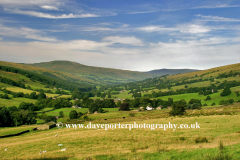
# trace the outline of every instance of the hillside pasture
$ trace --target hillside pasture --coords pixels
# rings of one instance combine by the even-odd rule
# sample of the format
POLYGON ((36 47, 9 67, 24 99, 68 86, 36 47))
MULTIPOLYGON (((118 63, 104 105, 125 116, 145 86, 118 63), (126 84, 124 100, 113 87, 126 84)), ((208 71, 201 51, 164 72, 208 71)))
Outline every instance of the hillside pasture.
POLYGON ((14 106, 18 107, 20 103, 25 102, 29 103, 33 103, 33 104, 38 100, 25 98, 19 97, 18 98, 4 99, 0 98, 0 107, 4 106, 7 107, 14 106))
MULTIPOLYGON (((32 132, 16 137, 12 137, 4 139, 0 139, 0 158, 3 159, 9 158, 22 159, 52 158, 56 158, 67 157, 71 159, 85 159, 88 157, 95 159, 120 159, 137 159, 179 159, 179 154, 182 159, 198 159, 201 154, 215 155, 217 152, 220 140, 227 148, 227 153, 235 153, 232 158, 237 159, 239 158, 239 153, 240 134, 238 133, 240 130, 239 123, 240 115, 216 115, 212 116, 188 117, 182 118, 178 117, 174 117, 143 120, 136 120, 136 119, 123 122, 120 124, 132 124, 135 122, 138 124, 169 124, 169 123, 178 125, 183 124, 195 124, 197 121, 201 128, 186 128, 182 129, 178 128, 174 131, 171 127, 165 130, 161 128, 157 128, 154 130, 147 128, 137 128, 129 130, 128 128, 101 129, 89 129, 85 128, 69 129, 66 128, 32 132), (205 137, 208 142, 198 143, 194 141, 199 137, 205 137), (66 150, 65 152, 61 152, 61 148, 56 143, 61 143, 66 150), (38 153, 43 150, 47 150, 47 153, 43 154, 38 153), (5 148, 9 148, 7 152, 3 152, 5 148), (58 133, 58 137, 54 136, 58 133)), ((88 125, 87 121, 84 125, 88 125)))

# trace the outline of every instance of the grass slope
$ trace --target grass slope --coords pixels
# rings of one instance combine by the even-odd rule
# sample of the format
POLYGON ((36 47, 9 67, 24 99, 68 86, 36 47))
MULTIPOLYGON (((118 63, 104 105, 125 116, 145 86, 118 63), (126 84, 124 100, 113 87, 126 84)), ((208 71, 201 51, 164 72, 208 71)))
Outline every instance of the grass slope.
POLYGON ((162 118, 158 119, 132 120, 122 122, 122 124, 133 124, 134 121, 138 124, 168 124, 169 122, 172 124, 193 124, 197 122, 200 124, 200 128, 196 129, 192 129, 188 128, 184 129, 176 129, 176 131, 169 129, 164 130, 160 128, 154 130, 148 129, 134 129, 130 130, 127 128, 107 129, 109 130, 101 129, 68 129, 66 128, 32 132, 16 137, 0 139, 0 158, 3 159, 9 158, 22 159, 52 158, 69 157, 69 159, 86 159, 86 157, 90 157, 94 159, 198 159, 205 158, 200 156, 212 155, 213 156, 217 154, 218 150, 219 142, 222 141, 226 149, 226 153, 234 153, 233 158, 236 159, 240 159, 239 154, 240 132, 239 123, 240 115, 214 115, 212 116, 188 117, 183 118, 177 117, 162 118), (205 137, 209 142, 199 143, 195 143, 196 137, 205 137), (57 146, 57 142, 63 144, 62 148, 67 148, 65 152, 61 152, 61 147, 57 146), (38 153, 43 150, 47 150, 47 153, 41 154, 38 153), (8 147, 8 152, 3 150, 8 147), (58 133, 58 137, 54 136, 58 133))
POLYGON ((123 70, 97 67, 83 65, 75 62, 67 61, 52 61, 50 62, 46 62, 31 64, 27 64, 29 65, 53 70, 71 74, 72 75, 79 77, 83 77, 89 79, 90 79, 96 82, 106 83, 121 83, 146 79, 147 78, 154 77, 154 75, 148 73, 144 73, 140 72, 123 70))

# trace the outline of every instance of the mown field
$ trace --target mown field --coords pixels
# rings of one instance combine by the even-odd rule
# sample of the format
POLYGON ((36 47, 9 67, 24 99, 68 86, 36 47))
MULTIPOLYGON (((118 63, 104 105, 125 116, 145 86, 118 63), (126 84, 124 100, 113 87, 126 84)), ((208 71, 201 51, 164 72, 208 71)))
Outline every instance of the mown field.
MULTIPOLYGON (((120 128, 113 129, 109 128, 108 130, 102 129, 93 129, 81 128, 83 129, 64 128, 60 129, 56 128, 49 130, 32 132, 16 137, 0 139, 0 159, 8 158, 17 159, 34 159, 47 158, 84 159, 88 158, 97 159, 167 159, 206 159, 207 156, 214 157, 219 153, 219 143, 222 142, 224 147, 224 153, 232 156, 233 159, 240 159, 240 115, 238 114, 223 115, 174 117, 156 118, 157 114, 152 116, 146 111, 146 115, 128 118, 122 121, 117 120, 112 124, 117 124, 121 121, 121 124, 132 124, 135 122, 138 124, 169 124, 169 123, 178 125, 183 124, 194 124, 198 121, 200 128, 176 128, 174 131, 172 127, 165 130, 162 128, 156 128, 154 131, 149 128, 136 129, 120 128), (204 142, 197 143, 196 140, 199 137, 205 139, 204 142), (38 153, 43 150, 47 150, 47 153, 41 154, 38 153), (57 143, 64 144, 60 148, 57 143), (66 151, 62 152, 61 148, 66 148, 66 151), (8 151, 3 150, 8 147, 8 151), (58 137, 54 136, 58 133, 58 137)), ((239 103, 232 105, 234 107, 225 107, 227 112, 230 109, 238 112, 240 111, 239 103)), ((113 113, 114 111, 102 114, 105 115, 113 113)), ((98 123, 101 121, 92 121, 92 123, 98 123)), ((203 112, 207 112, 209 110, 205 108, 203 112)), ((105 121, 104 123, 112 123, 109 121, 105 121)), ((85 125, 89 124, 88 120, 85 125)))

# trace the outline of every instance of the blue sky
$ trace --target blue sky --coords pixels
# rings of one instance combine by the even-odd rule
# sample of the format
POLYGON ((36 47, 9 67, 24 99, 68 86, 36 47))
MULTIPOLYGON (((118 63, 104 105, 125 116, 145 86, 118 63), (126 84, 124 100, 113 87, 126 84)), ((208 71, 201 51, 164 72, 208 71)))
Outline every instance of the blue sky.
POLYGON ((240 0, 147 0, 44 0, 0 0, 0 60, 5 61, 23 63, 33 63, 50 61, 55 60, 67 60, 77 62, 86 65, 138 71, 147 71, 155 69, 168 68, 183 68, 206 69, 229 64, 239 63, 240 57, 240 0))

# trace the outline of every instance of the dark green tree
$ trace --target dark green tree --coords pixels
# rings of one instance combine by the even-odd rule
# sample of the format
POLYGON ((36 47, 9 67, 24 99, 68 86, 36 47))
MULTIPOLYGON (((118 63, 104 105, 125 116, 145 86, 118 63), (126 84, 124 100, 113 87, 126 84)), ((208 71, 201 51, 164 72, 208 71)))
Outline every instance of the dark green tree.
POLYGON ((119 111, 129 111, 129 103, 122 103, 120 109, 119 107, 119 111))
POLYGON ((76 110, 72 110, 71 112, 70 110, 69 117, 71 119, 77 119, 78 118, 78 114, 76 110))
POLYGON ((64 116, 64 115, 63 111, 60 111, 59 114, 59 118, 63 118, 64 116))
POLYGON ((220 96, 226 96, 231 94, 231 91, 229 87, 225 87, 223 91, 224 92, 221 92, 220 96))
POLYGON ((173 116, 180 115, 184 115, 186 108, 186 103, 184 101, 186 100, 182 100, 180 101, 175 101, 172 105, 172 110, 170 111, 170 115, 173 116))

